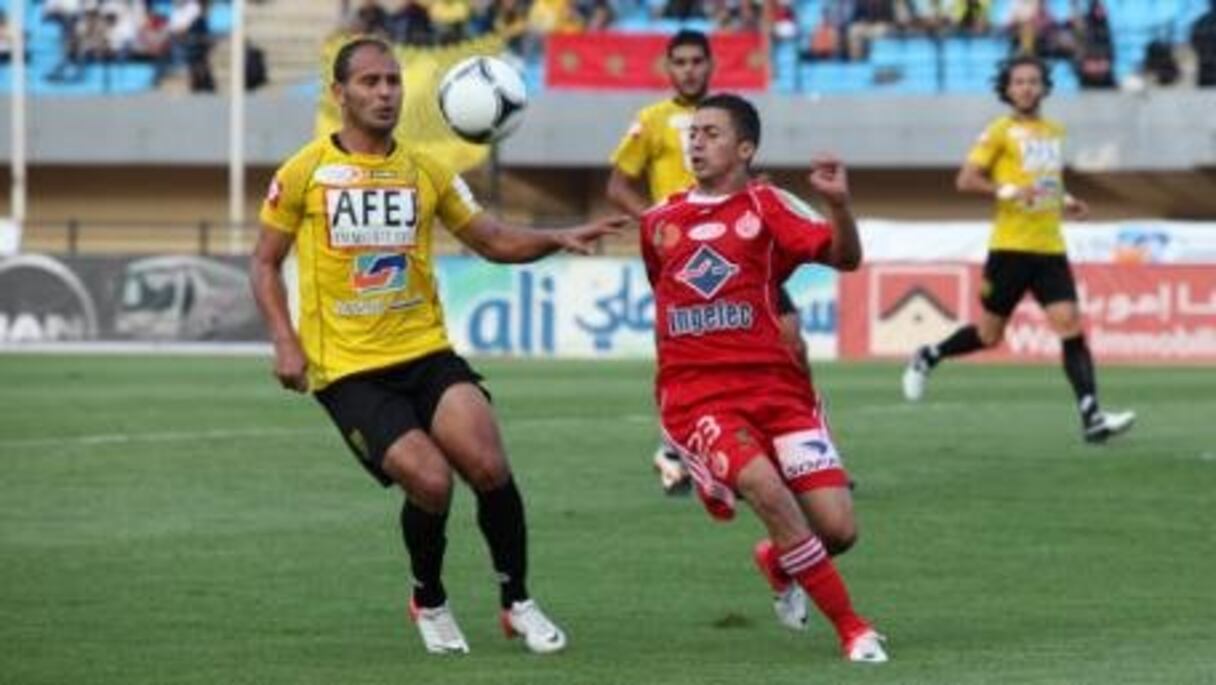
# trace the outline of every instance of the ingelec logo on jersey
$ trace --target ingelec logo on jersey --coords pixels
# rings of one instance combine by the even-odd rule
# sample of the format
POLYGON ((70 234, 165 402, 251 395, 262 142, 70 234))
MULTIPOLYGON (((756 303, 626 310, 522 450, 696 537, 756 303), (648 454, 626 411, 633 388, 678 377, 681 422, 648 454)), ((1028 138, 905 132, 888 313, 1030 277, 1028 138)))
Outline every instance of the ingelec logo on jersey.
POLYGON ((404 290, 406 286, 407 266, 407 256, 399 253, 375 253, 356 255, 352 276, 352 287, 359 295, 374 294, 404 290))
POLYGON ((727 260, 707 245, 701 245, 680 271, 675 275, 676 279, 692 288, 707 300, 713 298, 730 279, 739 271, 739 267, 727 260))

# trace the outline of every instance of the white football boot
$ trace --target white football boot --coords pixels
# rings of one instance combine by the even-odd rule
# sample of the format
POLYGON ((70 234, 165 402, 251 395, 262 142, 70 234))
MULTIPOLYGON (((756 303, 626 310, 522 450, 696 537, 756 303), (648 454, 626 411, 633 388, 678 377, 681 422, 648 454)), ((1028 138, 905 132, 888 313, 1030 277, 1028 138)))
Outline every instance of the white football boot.
POLYGON ((873 629, 866 629, 848 640, 844 647, 845 657, 848 661, 856 663, 888 663, 889 658, 882 644, 886 639, 873 629))
POLYGON ((1136 416, 1131 410, 1121 412, 1098 412, 1084 427, 1084 438, 1087 443, 1102 443, 1111 438, 1126 432, 1131 429, 1135 422, 1136 416))
POLYGON ((767 561, 771 553, 772 543, 770 539, 763 539, 756 544, 753 551, 753 558, 758 569, 773 591, 773 606, 777 619, 782 626, 792 630, 801 631, 806 629, 809 612, 808 599, 803 588, 789 578, 775 576, 767 561))
POLYGON ((654 470, 658 473, 660 484, 665 493, 671 495, 687 494, 691 489, 691 479, 685 466, 678 456, 670 451, 665 446, 660 445, 654 454, 652 460, 654 470))
POLYGON ((930 368, 925 361, 924 348, 920 348, 914 354, 908 363, 903 373, 902 380, 902 388, 905 399, 909 401, 919 401, 924 395, 930 368))
POLYGON ((508 638, 522 636, 526 646, 532 653, 547 654, 560 651, 567 646, 566 634, 544 614, 534 600, 529 599, 521 602, 514 602, 510 608, 502 610, 501 621, 503 629, 508 638))
POLYGON ((468 644, 454 617, 448 603, 432 608, 422 608, 417 606, 411 597, 409 608, 410 617, 417 627, 427 652, 437 654, 464 654, 470 652, 468 644))

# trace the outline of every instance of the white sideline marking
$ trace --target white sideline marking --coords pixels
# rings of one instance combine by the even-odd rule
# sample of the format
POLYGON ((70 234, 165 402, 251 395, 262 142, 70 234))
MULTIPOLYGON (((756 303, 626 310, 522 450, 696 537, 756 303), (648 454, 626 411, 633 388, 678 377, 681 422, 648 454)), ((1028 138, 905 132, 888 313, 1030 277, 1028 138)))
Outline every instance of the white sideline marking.
MULTIPOLYGON (((52 447, 69 445, 90 446, 141 443, 172 442, 310 436, 334 433, 336 429, 327 423, 316 427, 292 428, 219 429, 198 431, 173 431, 142 433, 109 433, 74 436, 0 439, 0 448, 52 447)), ((565 423, 601 422, 615 420, 633 423, 647 423, 657 421, 654 416, 638 414, 632 414, 616 417, 594 416, 579 417, 569 416, 541 418, 523 418, 500 420, 509 428, 515 426, 533 426, 540 427, 565 423)))

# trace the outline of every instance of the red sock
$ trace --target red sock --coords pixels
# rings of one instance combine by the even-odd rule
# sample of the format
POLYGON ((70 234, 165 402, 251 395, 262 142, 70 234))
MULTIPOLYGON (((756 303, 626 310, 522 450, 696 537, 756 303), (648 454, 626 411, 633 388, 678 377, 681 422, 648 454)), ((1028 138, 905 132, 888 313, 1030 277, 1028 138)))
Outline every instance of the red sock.
POLYGON ((854 611, 846 586, 819 539, 813 536, 779 553, 779 561, 784 572, 797 581, 820 610, 832 623, 842 641, 869 627, 868 623, 854 611))

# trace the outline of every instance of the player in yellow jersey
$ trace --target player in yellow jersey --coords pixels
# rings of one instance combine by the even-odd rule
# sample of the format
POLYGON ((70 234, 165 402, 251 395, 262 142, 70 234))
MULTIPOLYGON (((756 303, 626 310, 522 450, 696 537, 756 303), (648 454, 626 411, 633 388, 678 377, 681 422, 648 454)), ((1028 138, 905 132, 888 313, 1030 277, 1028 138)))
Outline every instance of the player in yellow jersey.
POLYGON ((544 654, 564 649, 567 637, 537 606, 526 589, 526 532, 523 503, 511 474, 494 415, 478 374, 450 348, 433 273, 432 236, 436 220, 479 255, 497 262, 528 262, 562 249, 585 254, 598 238, 618 231, 628 219, 620 217, 559 231, 510 226, 483 212, 462 180, 441 163, 393 141, 402 103, 401 70, 390 46, 376 39, 358 38, 340 48, 333 66, 333 93, 342 110, 343 128, 304 147, 278 170, 261 212, 262 227, 252 260, 252 287, 273 339, 275 376, 286 389, 314 392, 363 466, 384 486, 400 485, 406 496, 400 520, 412 572, 411 613, 429 653, 464 653, 469 649, 451 611, 441 579, 446 523, 456 475, 465 480, 476 494, 478 519, 500 582, 501 622, 508 635, 522 635, 529 650, 544 654), (298 252, 300 317, 298 334, 290 322, 280 266, 294 244, 298 252))
MULTIPOLYGON (((697 104, 707 95, 713 71, 713 60, 710 42, 704 33, 682 29, 671 37, 666 46, 666 69, 674 92, 672 96, 642 109, 611 157, 612 168, 606 191, 608 199, 620 209, 637 218, 653 205, 665 201, 670 195, 689 188, 695 181, 688 159, 688 132, 697 104), (648 192, 641 190, 644 175, 648 192)), ((689 492, 690 478, 676 453, 660 445, 653 456, 653 464, 664 490, 672 494, 689 492)), ((781 319, 783 340, 793 351, 805 370, 809 371, 798 311, 787 291, 783 287, 779 292, 778 309, 781 319)))
POLYGON ((1099 409, 1093 361, 1085 339, 1075 284, 1068 261, 1060 219, 1084 219, 1088 214, 1088 205, 1066 193, 1063 181, 1063 126, 1040 116, 1041 103, 1051 90, 1050 74, 1042 61, 1024 55, 1004 62, 996 80, 996 93, 1013 111, 991 123, 975 144, 957 178, 958 190, 994 197, 996 214, 981 292, 982 313, 977 323, 964 326, 940 343, 918 349, 903 374, 903 390, 907 400, 921 399, 929 372, 944 359, 999 345, 1009 317, 1027 290, 1033 294, 1062 343, 1064 370, 1077 398, 1085 441, 1099 443, 1130 428, 1136 416, 1131 412, 1104 412, 1099 409))

